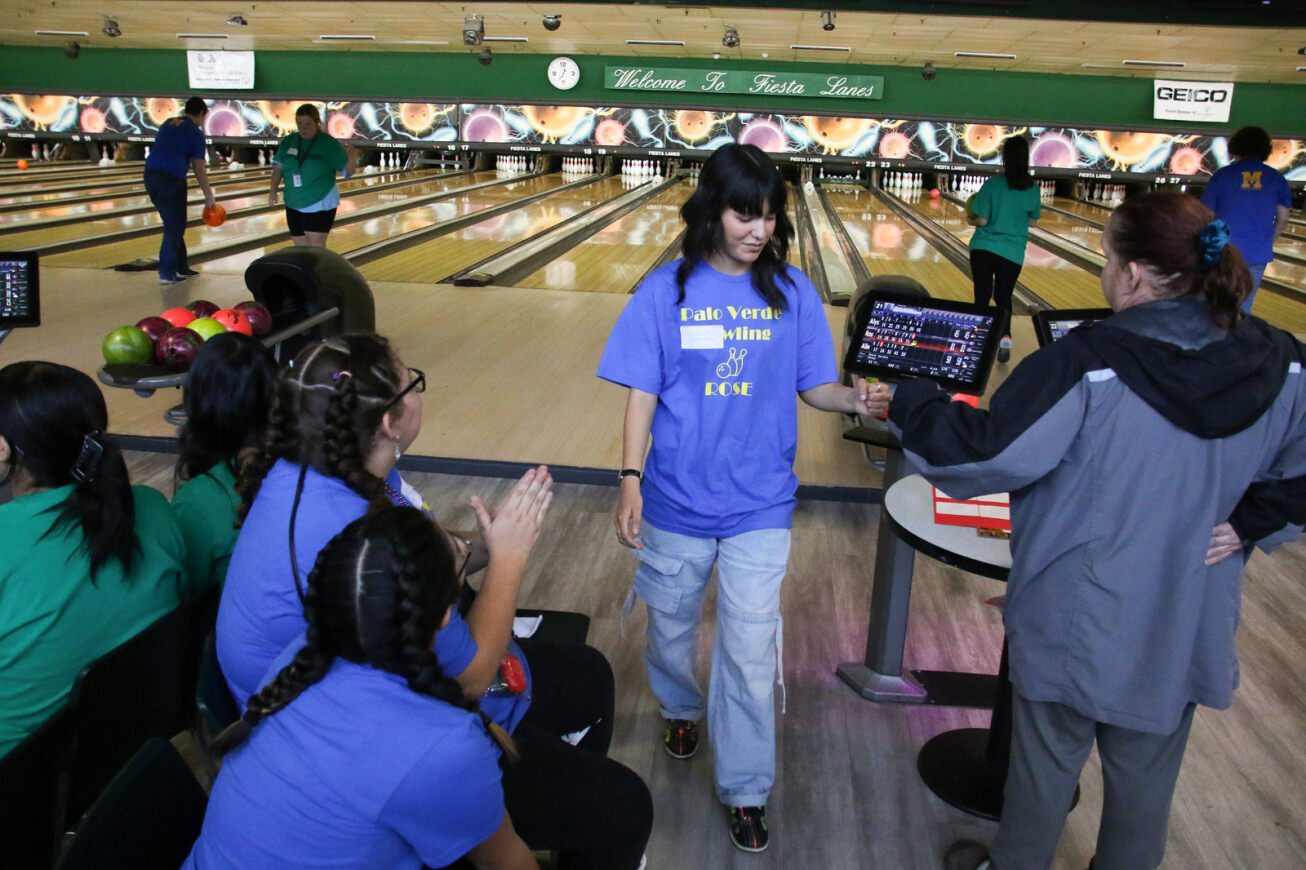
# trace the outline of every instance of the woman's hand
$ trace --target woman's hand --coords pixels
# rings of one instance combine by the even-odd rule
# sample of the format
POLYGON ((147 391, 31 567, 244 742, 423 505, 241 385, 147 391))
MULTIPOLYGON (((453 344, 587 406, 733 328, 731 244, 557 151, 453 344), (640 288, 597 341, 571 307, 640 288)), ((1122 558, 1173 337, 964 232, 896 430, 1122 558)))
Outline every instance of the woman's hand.
POLYGON ((492 561, 501 559, 516 560, 524 563, 539 536, 543 521, 552 500, 552 479, 545 465, 528 470, 491 514, 479 497, 473 495, 471 502, 492 561))
POLYGON ((1243 549, 1242 541, 1230 523, 1226 522, 1218 525, 1213 529, 1205 559, 1205 566, 1212 566, 1220 563, 1234 553, 1243 549))
POLYGON ((631 475, 621 479, 619 486, 619 497, 614 516, 614 523, 618 539, 621 544, 632 549, 643 549, 643 543, 637 540, 640 533, 640 525, 642 514, 642 495, 640 491, 640 478, 631 475))
POLYGON ((275 207, 278 202, 278 191, 274 189, 268 193, 268 207, 275 207))
POLYGON ((851 398, 852 404, 852 413, 862 416, 885 419, 892 395, 889 385, 882 382, 871 384, 862 378, 858 378, 852 390, 851 398))

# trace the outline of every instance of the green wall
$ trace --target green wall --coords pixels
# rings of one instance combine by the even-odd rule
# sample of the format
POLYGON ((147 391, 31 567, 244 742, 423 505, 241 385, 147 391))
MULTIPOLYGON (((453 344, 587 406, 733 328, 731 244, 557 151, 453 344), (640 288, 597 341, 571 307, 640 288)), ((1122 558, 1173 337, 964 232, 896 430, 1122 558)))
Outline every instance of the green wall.
MULTIPOLYGON (((549 55, 514 53, 503 47, 490 67, 480 67, 473 52, 387 52, 367 51, 259 52, 256 58, 256 96, 396 99, 430 101, 513 102, 694 107, 864 115, 886 118, 978 119, 1068 126, 1173 129, 1175 125, 1152 120, 1150 77, 1073 76, 940 68, 934 81, 924 81, 917 67, 842 66, 828 63, 731 62, 676 58, 651 61, 662 66, 767 69, 885 76, 885 98, 879 101, 736 96, 727 98, 677 94, 655 100, 653 95, 605 90, 602 86, 604 65, 650 66, 650 59, 575 56, 582 70, 581 83, 570 92, 558 92, 544 80, 549 55)), ((83 48, 78 59, 67 59, 60 48, 4 46, 0 48, 0 93, 18 92, 87 95, 178 95, 188 93, 184 51, 83 48)), ((1190 125, 1193 132, 1216 133, 1248 124, 1261 125, 1277 136, 1306 135, 1306 86, 1237 82, 1229 125, 1190 125)))

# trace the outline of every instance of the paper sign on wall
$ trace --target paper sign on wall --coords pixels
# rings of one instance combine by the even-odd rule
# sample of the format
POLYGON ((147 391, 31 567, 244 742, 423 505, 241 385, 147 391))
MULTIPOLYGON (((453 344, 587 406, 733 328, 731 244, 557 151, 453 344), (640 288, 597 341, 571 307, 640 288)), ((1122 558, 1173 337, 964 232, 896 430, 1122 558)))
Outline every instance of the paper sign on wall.
POLYGON ((254 85, 254 51, 209 51, 189 50, 187 54, 189 85, 191 89, 252 89, 254 85))
POLYGON ((1228 123, 1234 87, 1234 83, 1190 82, 1157 80, 1153 82, 1154 104, 1154 118, 1168 120, 1228 123))

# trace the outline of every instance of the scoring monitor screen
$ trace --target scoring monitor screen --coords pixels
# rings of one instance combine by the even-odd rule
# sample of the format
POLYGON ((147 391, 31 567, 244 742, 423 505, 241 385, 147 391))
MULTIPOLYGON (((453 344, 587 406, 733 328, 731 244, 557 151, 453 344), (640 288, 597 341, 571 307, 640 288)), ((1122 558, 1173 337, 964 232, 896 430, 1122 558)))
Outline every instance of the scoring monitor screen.
POLYGON ((923 377, 935 381, 948 390, 978 395, 983 392, 1001 335, 1000 313, 997 308, 888 293, 875 293, 869 298, 864 327, 853 337, 844 366, 850 372, 893 380, 909 377, 923 377))
POLYGON ((31 253, 0 252, 0 330, 17 327, 40 326, 39 294, 39 273, 36 254, 31 253))
POLYGON ((1109 307, 1098 309, 1077 309, 1042 311, 1035 314, 1033 320, 1036 335, 1040 348, 1062 338, 1077 326, 1109 317, 1113 312, 1109 307))

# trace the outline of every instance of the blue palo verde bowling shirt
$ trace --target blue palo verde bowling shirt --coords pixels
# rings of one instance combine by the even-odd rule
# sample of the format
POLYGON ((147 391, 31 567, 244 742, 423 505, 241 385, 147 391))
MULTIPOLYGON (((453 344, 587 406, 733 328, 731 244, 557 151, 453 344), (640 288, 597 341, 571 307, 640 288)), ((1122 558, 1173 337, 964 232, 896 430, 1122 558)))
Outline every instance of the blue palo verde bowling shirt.
POLYGON ((811 282, 797 269, 787 267, 788 281, 779 281, 789 306, 783 312, 770 307, 753 287, 750 273, 730 277, 701 262, 688 279, 683 303, 677 305, 676 260, 651 273, 631 299, 613 329, 598 370, 598 377, 658 396, 652 424, 652 447, 644 468, 643 517, 659 529, 697 537, 728 537, 760 529, 790 527, 798 481, 793 469, 797 438, 797 393, 838 379, 831 335, 823 304, 811 282))

